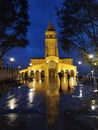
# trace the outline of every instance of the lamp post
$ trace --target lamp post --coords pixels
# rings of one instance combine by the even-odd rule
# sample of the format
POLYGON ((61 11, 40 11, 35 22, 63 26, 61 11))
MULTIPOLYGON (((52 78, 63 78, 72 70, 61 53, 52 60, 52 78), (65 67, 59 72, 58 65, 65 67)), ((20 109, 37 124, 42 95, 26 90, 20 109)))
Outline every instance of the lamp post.
POLYGON ((82 63, 81 61, 78 61, 78 66, 79 64, 78 69, 78 81, 80 77, 80 69, 79 68, 82 63))
MULTIPOLYGON (((31 73, 31 69, 30 70, 28 78, 28 81, 31 81, 29 82, 33 81, 32 74, 31 73)), ((29 63, 30 68, 32 67, 32 63, 29 63)), ((38 79, 39 79, 39 78, 38 77, 38 79)))
POLYGON ((91 60, 91 82, 93 86, 93 56, 94 58, 93 54, 90 54, 89 57, 91 60))
POLYGON ((10 58, 10 60, 12 63, 12 83, 13 81, 13 62, 16 60, 14 58, 10 58))
POLYGON ((80 61, 78 61, 78 65, 81 65, 83 63, 80 61))
POLYGON ((93 56, 94 58, 93 54, 90 54, 89 57, 91 60, 91 77, 93 77, 93 56))

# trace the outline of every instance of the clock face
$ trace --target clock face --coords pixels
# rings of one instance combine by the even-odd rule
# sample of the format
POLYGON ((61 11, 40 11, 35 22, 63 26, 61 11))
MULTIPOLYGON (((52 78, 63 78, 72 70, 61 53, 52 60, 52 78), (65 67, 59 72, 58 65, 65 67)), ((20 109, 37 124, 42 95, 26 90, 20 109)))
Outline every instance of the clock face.
POLYGON ((50 61, 49 64, 49 68, 55 68, 56 67, 56 63, 54 61, 50 61))

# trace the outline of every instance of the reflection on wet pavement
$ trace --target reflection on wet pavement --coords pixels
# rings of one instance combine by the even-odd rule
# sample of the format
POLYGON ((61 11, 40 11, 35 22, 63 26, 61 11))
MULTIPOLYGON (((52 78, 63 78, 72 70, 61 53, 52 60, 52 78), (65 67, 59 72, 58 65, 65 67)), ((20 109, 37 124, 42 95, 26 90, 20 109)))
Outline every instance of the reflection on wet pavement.
POLYGON ((61 83, 63 92, 64 93, 59 93, 60 81, 57 79, 50 79, 48 80, 47 78, 43 80, 39 79, 40 80, 35 80, 32 82, 28 82, 26 86, 26 84, 18 86, 15 86, 12 88, 8 86, 4 86, 4 87, 1 92, 0 101, 0 130, 15 130, 13 129, 19 130, 23 129, 24 130, 40 130, 71 130, 73 129, 78 130, 94 130, 98 129, 97 120, 98 122, 98 96, 97 91, 95 91, 96 87, 95 85, 95 88, 91 88, 91 86, 85 86, 82 84, 77 85, 79 86, 73 86, 74 82, 76 82, 71 79, 70 84, 70 90, 68 87, 68 82, 64 79, 63 78, 61 83))

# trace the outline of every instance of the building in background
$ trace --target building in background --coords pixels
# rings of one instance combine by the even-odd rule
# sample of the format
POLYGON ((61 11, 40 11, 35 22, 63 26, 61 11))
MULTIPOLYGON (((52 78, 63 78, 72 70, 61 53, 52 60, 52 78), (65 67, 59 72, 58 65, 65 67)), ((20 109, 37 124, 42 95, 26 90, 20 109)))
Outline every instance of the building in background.
POLYGON ((63 77, 66 76, 69 72, 70 76, 76 76, 76 73, 77 67, 73 65, 73 59, 71 58, 59 58, 58 49, 58 41, 55 28, 54 27, 52 23, 52 21, 50 21, 47 29, 45 33, 45 57, 43 58, 36 58, 30 59, 30 66, 27 66, 29 67, 25 69, 20 71, 20 75, 21 73, 22 77, 26 77, 28 74, 28 76, 32 75, 38 78, 41 77, 56 77, 58 76, 58 72, 62 72, 62 75, 63 77))

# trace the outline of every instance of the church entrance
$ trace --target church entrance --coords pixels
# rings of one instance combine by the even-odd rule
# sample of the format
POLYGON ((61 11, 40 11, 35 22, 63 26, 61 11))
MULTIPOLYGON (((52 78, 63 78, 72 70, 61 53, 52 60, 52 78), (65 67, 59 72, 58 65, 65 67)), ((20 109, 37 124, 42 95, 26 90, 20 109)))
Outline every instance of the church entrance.
POLYGON ((55 69, 49 69, 49 75, 50 79, 51 77, 55 77, 55 69))
POLYGON ((57 66, 56 62, 52 61, 50 61, 48 65, 49 69, 49 76, 50 78, 55 77, 56 77, 56 70, 57 66))

